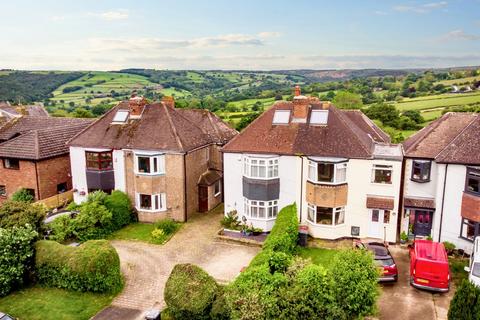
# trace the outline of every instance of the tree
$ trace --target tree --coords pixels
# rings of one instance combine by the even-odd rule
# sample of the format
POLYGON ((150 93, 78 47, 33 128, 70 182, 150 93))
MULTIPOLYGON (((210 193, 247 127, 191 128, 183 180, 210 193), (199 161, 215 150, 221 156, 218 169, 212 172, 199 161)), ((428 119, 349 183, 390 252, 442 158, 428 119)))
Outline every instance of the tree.
POLYGON ((23 227, 28 224, 32 226, 37 231, 40 229, 46 214, 44 207, 40 205, 23 202, 9 200, 0 205, 0 228, 4 228, 23 227))
POLYGON ((397 127, 397 123, 399 119, 399 113, 395 106, 391 104, 378 103, 371 106, 364 110, 364 113, 371 119, 377 119, 381 121, 384 125, 388 126, 397 127))
POLYGON ((83 108, 76 108, 72 114, 73 117, 78 118, 93 118, 95 117, 91 111, 83 108))
POLYGON ((402 115, 409 118, 418 124, 425 122, 425 121, 420 112, 421 111, 415 110, 408 110, 404 112, 403 111, 402 115))
POLYGON ((258 117, 261 113, 252 113, 248 115, 243 117, 237 125, 236 128, 239 131, 243 130, 245 128, 258 117))
POLYGON ((448 320, 476 320, 480 319, 480 289, 473 284, 469 281, 465 279, 457 289, 453 298, 450 304, 448 312, 448 320))
POLYGON ((351 92, 345 91, 338 91, 333 100, 333 104, 337 107, 343 109, 360 109, 363 105, 362 99, 360 95, 351 92))

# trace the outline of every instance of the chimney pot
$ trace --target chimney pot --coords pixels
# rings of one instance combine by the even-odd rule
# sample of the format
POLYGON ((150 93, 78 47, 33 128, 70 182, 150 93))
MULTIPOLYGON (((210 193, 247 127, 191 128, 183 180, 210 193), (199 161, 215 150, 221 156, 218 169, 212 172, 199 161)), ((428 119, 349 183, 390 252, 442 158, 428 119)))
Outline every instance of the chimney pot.
POLYGON ((295 85, 294 93, 295 91, 294 95, 296 96, 300 96, 301 94, 301 89, 299 85, 297 85, 296 87, 295 85))
POLYGON ((174 97, 172 96, 163 96, 161 101, 168 107, 173 108, 171 109, 175 108, 175 104, 174 97))

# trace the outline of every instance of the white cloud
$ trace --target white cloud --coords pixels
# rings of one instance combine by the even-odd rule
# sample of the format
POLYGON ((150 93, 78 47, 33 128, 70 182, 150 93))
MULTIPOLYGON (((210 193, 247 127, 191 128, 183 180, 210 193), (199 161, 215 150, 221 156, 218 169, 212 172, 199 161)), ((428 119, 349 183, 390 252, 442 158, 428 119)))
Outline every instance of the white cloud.
POLYGON ((442 9, 448 6, 448 2, 446 1, 441 1, 437 2, 433 2, 420 5, 398 5, 393 7, 393 10, 401 12, 427 13, 430 12, 434 10, 442 9))
POLYGON ((374 14, 379 15, 388 15, 388 13, 384 11, 378 10, 374 11, 374 14))
POLYGON ((279 32, 273 32, 265 31, 257 34, 259 38, 275 38, 280 36, 282 34, 279 32))
POLYGON ((123 20, 128 19, 129 15, 129 11, 125 9, 119 9, 117 10, 113 10, 104 12, 94 13, 89 13, 90 16, 96 17, 106 21, 123 20))
POLYGON ((467 33, 460 29, 456 30, 454 30, 447 33, 437 38, 437 42, 448 41, 458 41, 456 40, 465 41, 471 41, 480 40, 480 35, 470 34, 467 33))

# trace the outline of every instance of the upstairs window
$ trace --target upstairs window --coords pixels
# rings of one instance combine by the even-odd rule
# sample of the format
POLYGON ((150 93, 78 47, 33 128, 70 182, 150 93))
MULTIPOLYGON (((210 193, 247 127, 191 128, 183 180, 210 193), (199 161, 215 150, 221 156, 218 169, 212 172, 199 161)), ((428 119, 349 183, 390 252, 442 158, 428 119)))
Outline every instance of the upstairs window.
POLYGON ((86 151, 86 163, 87 169, 94 170, 113 170, 112 153, 111 151, 101 152, 96 152, 86 151))
POLYGON ((258 179, 269 179, 278 178, 278 158, 260 158, 244 157, 244 174, 246 177, 258 179))
POLYGON ((338 184, 345 183, 346 181, 347 162, 337 163, 323 162, 309 161, 308 180, 315 183, 338 184))
POLYGON ((426 182, 430 181, 431 164, 431 160, 413 160, 412 163, 412 169, 411 180, 419 182, 426 182))
POLYGON ((465 192, 467 192, 474 195, 480 195, 480 169, 476 168, 467 167, 467 172, 466 181, 465 192))
POLYGON ((287 124, 289 123, 290 115, 290 110, 276 110, 274 114, 273 121, 272 123, 275 124, 287 124))
POLYGON ((3 164, 4 168, 8 169, 19 170, 19 159, 8 158, 4 158, 3 160, 3 164))
POLYGON ((161 155, 157 154, 155 155, 151 155, 135 154, 136 163, 136 167, 135 165, 137 175, 138 174, 144 174, 148 175, 165 174, 165 158, 163 154, 161 155))
POLYGON ((392 182, 392 176, 393 166, 389 165, 380 165, 376 164, 373 166, 372 175, 372 182, 374 183, 387 184, 391 184, 392 182))

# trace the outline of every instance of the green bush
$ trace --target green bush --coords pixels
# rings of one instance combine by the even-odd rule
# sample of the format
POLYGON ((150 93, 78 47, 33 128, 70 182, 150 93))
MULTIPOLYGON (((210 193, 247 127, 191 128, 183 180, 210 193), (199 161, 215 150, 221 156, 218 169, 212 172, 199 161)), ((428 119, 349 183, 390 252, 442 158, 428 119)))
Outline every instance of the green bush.
POLYGON ((448 320, 476 320, 480 319, 480 289, 473 284, 469 281, 465 279, 457 289, 453 298, 450 304, 448 312, 448 320))
POLYGON ((151 233, 152 238, 154 238, 156 240, 160 240, 164 238, 165 237, 165 233, 163 229, 159 229, 155 228, 151 233))
POLYGON ((98 191, 91 192, 88 194, 86 202, 88 203, 97 202, 101 204, 104 204, 105 201, 108 196, 109 195, 100 190, 96 190, 98 191))
POLYGON ((157 230, 158 229, 163 230, 166 235, 168 235, 172 234, 177 231, 178 227, 179 229, 179 224, 172 219, 168 218, 157 221, 155 224, 154 224, 157 230))
POLYGON ((74 229, 73 222, 72 218, 68 215, 65 215, 58 217, 48 224, 48 228, 52 231, 51 236, 50 234, 49 239, 54 240, 59 242, 63 242, 74 237, 74 229))
POLYGON ((210 275, 200 268, 191 264, 178 264, 173 269, 166 283, 164 297, 169 310, 176 319, 208 319, 214 302, 219 291, 217 283, 210 275))
POLYGON ((16 201, 9 200, 3 203, 0 207, 0 228, 23 227, 28 224, 32 226, 37 232, 41 229, 43 221, 45 217, 46 210, 43 206, 39 205, 16 201))
POLYGON ((133 221, 133 215, 132 204, 130 199, 127 194, 121 191, 115 190, 109 195, 104 199, 104 204, 107 209, 112 213, 112 226, 114 230, 118 230, 124 226, 127 225, 133 221))
POLYGON ((81 241, 103 238, 114 231, 112 224, 112 213, 105 206, 100 204, 97 202, 87 202, 80 207, 80 213, 72 221, 73 234, 81 241))
POLYGON ((298 225, 297 209, 295 204, 283 208, 278 214, 276 221, 269 235, 264 243, 263 248, 268 250, 284 252, 290 254, 294 254, 297 245, 298 237, 298 225))
POLYGON ((215 301, 213 302, 210 314, 210 318, 214 320, 227 320, 231 319, 230 310, 228 307, 224 291, 224 288, 223 288, 219 286, 219 290, 216 297, 215 301))
POLYGON ((36 243, 36 252, 35 263, 36 275, 40 283, 48 286, 61 288, 78 291, 107 292, 118 292, 122 286, 122 278, 120 270, 120 262, 119 257, 115 249, 105 240, 88 241, 78 247, 64 246, 54 241, 42 240, 36 243))
POLYGON ((32 203, 35 199, 33 194, 26 189, 25 188, 21 188, 12 194, 11 200, 14 201, 29 203, 32 203))
POLYGON ((0 228, 0 296, 3 296, 7 294, 18 286, 22 284, 26 273, 30 268, 34 251, 33 242, 39 234, 30 226, 28 225, 25 227, 13 227, 8 229, 0 228))
POLYGON ((224 228, 232 230, 238 230, 240 226, 240 222, 238 218, 238 214, 236 210, 234 210, 230 212, 225 216, 223 217, 221 223, 224 228))
POLYGON ((337 305, 344 311, 347 319, 352 319, 365 316, 371 314, 375 311, 376 300, 379 294, 377 285, 378 271, 374 263, 373 256, 368 250, 357 250, 351 249, 349 250, 343 250, 336 255, 331 270, 332 280, 335 285, 333 293, 335 297, 337 305))
POLYGON ((271 273, 278 272, 285 272, 291 263, 292 259, 291 255, 284 252, 278 252, 270 251, 268 254, 268 263, 270 270, 271 273))
POLYGON ((456 248, 455 244, 452 243, 447 241, 444 241, 443 243, 445 248, 447 252, 452 252, 456 248))

